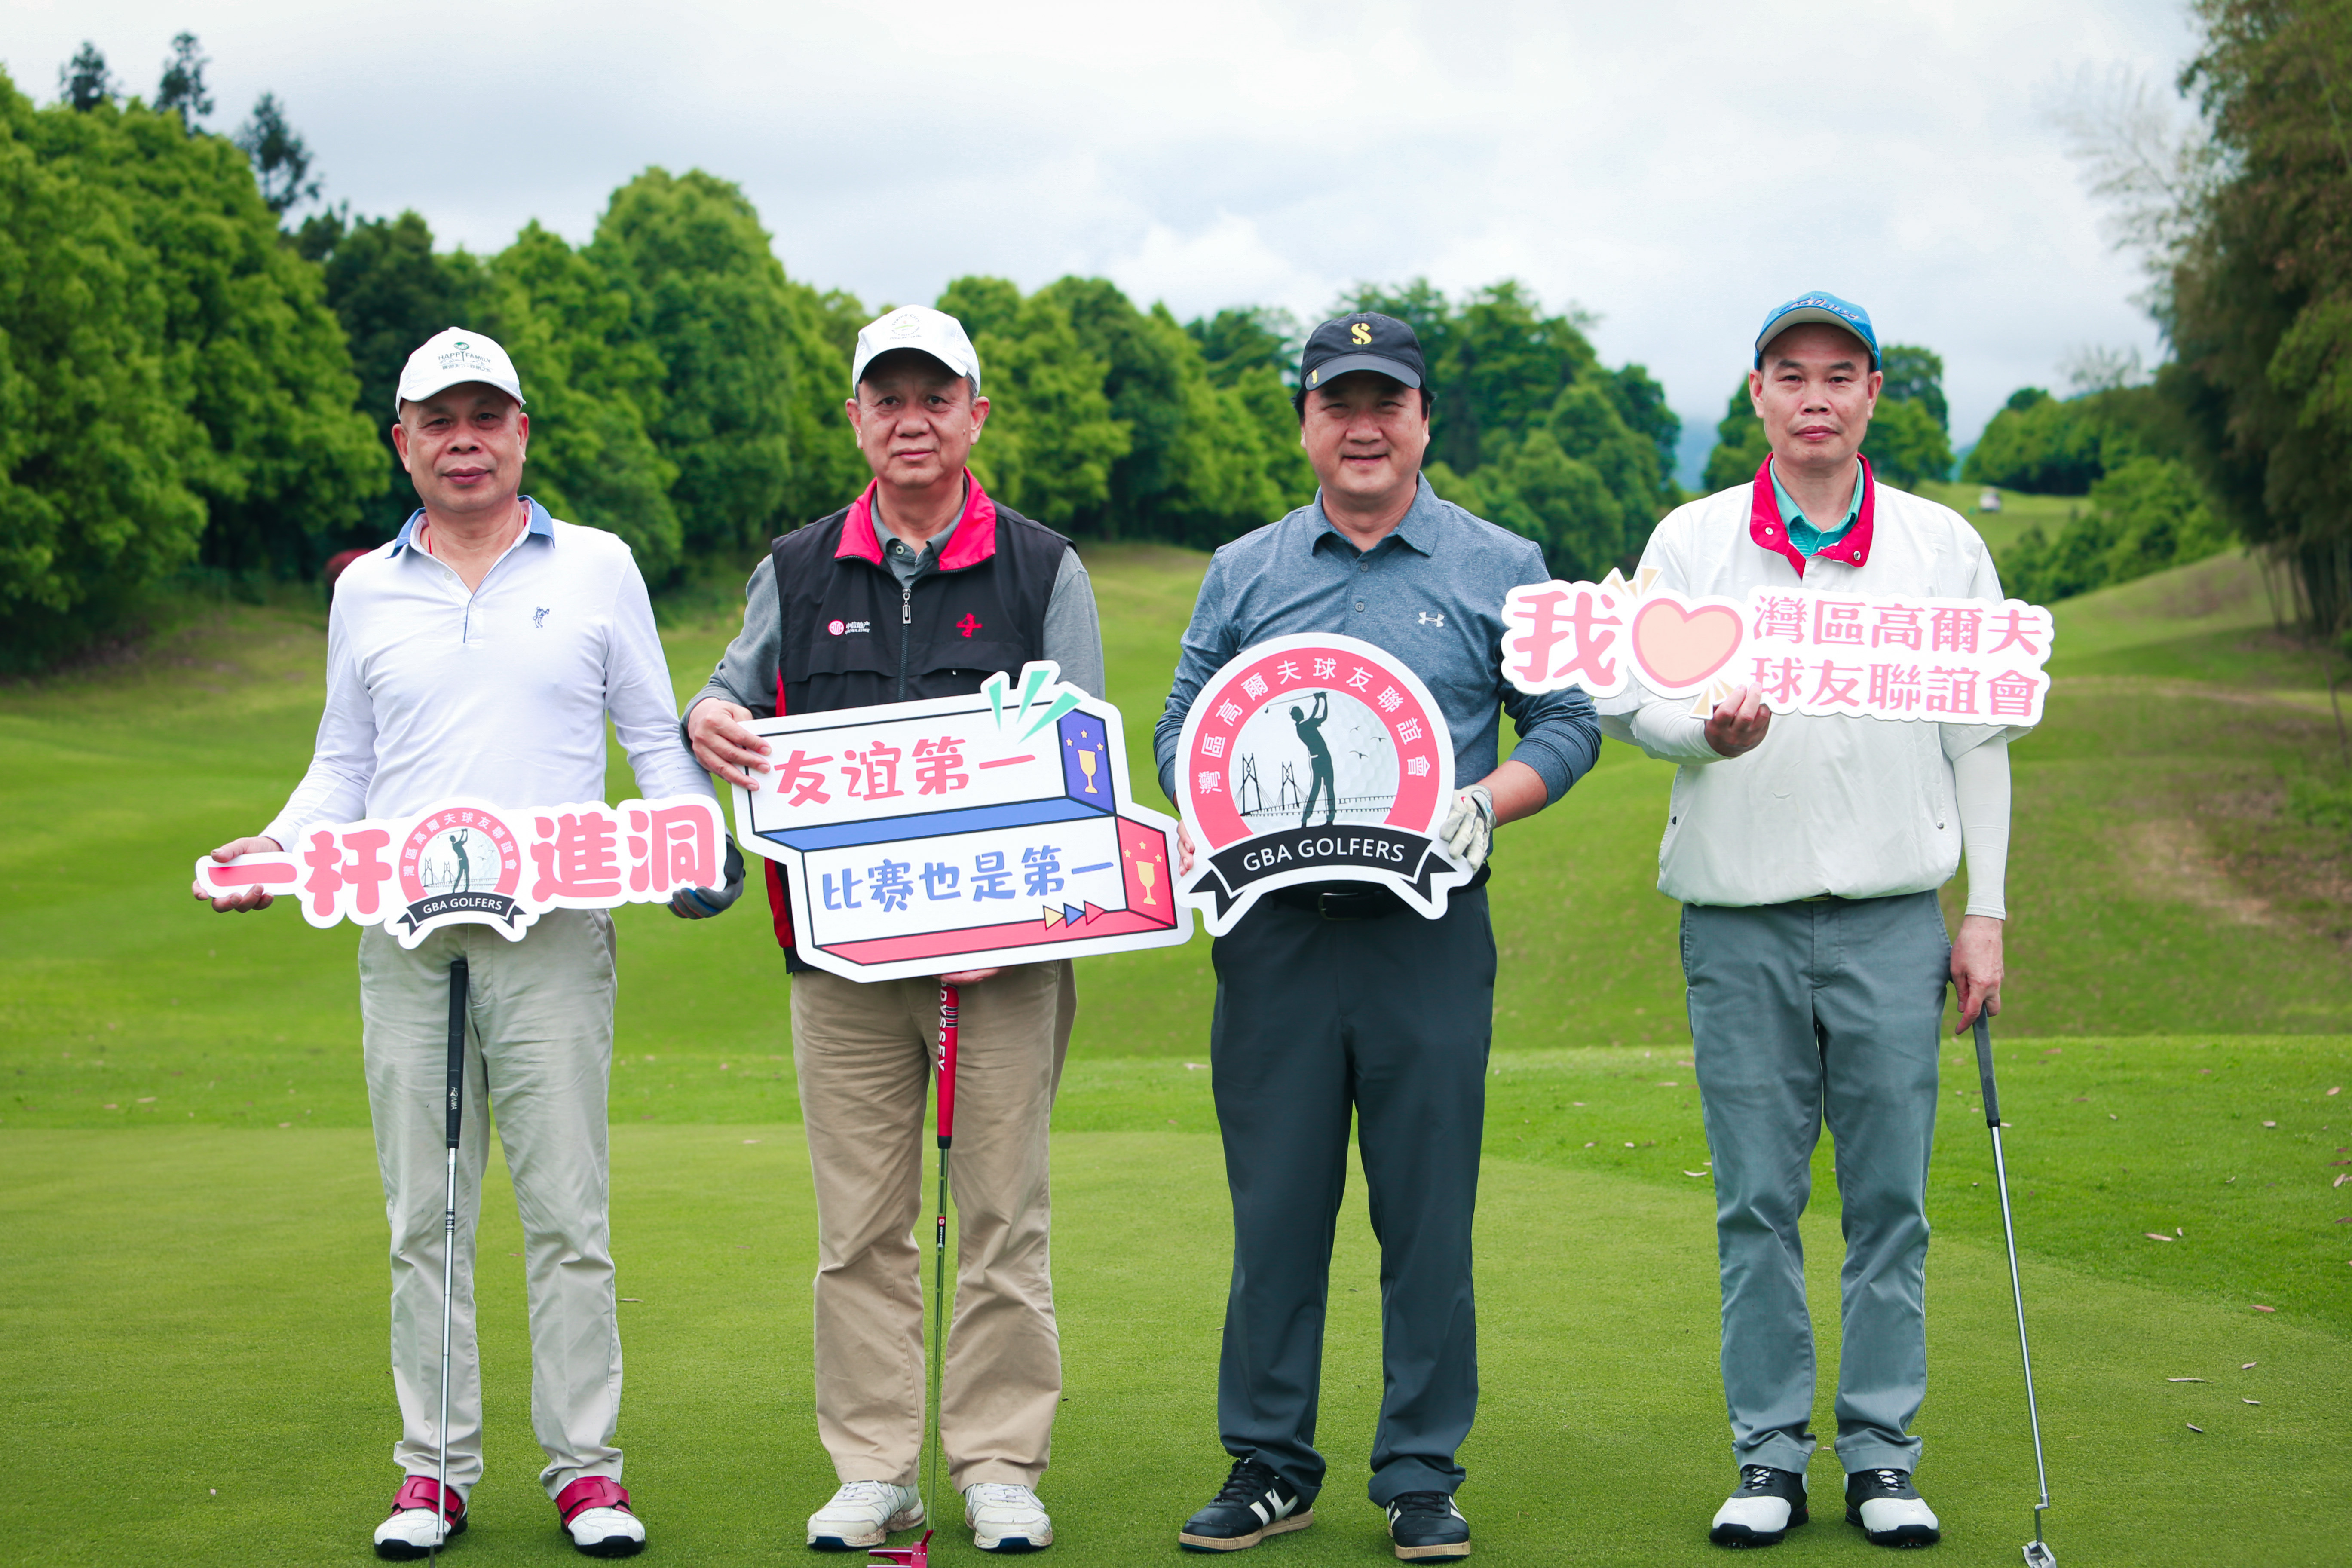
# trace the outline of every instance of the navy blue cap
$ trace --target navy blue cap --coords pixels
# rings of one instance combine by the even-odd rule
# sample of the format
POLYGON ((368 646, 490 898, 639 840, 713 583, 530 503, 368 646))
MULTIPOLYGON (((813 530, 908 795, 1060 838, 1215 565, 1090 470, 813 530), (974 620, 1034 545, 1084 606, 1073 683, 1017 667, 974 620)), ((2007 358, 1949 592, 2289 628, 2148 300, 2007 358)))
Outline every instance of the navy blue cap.
POLYGON ((1368 370, 1388 375, 1412 388, 1423 387, 1426 373, 1421 347, 1412 328, 1401 320, 1375 312, 1358 312, 1322 322, 1310 334, 1301 355, 1299 386, 1301 395, 1350 371, 1368 370))
POLYGON ((1834 326, 1857 335, 1868 348, 1873 369, 1880 368, 1879 346, 1871 320, 1864 309, 1826 292, 1815 291, 1788 301, 1769 312, 1755 342, 1755 368, 1762 369, 1764 349, 1772 339, 1790 327, 1814 322, 1834 326))

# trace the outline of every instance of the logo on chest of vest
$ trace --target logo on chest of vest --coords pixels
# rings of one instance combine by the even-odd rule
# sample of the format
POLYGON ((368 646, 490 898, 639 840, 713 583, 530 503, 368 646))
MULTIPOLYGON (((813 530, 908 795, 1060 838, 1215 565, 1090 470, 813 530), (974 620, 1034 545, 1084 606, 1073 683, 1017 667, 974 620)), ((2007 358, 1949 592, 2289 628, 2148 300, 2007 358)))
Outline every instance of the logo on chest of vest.
POLYGON ((970 639, 978 630, 982 629, 982 624, 970 612, 956 625, 956 628, 963 637, 970 639))
POLYGON ((837 618, 828 622, 827 629, 831 635, 838 637, 846 634, 864 634, 871 632, 871 622, 862 620, 846 622, 837 618))

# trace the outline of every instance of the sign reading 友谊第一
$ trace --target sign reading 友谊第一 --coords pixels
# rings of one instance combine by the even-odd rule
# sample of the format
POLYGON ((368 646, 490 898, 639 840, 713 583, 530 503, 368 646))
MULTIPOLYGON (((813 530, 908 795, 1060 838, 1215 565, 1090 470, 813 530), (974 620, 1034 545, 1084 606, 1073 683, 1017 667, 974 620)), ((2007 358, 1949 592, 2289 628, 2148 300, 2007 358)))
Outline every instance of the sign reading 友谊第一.
POLYGON ((1201 858, 1182 891, 1215 934, 1223 934, 1263 893, 1306 883, 1365 882, 1388 887, 1427 919, 1444 915, 1448 892, 1471 876, 1435 842, 1435 828, 1453 801, 1454 747, 1437 703, 1415 674, 1387 650, 1337 634, 1273 638, 1239 653, 1202 687, 1187 714, 1178 750, 1177 793, 1201 858))
POLYGON ((1689 597, 1654 587, 1656 571, 1648 567, 1631 584, 1614 570, 1601 582, 1555 582, 1515 587, 1506 598, 1502 670, 1514 686, 1532 695, 1579 685, 1595 699, 1615 695, 1634 680, 1660 697, 1695 697, 1694 713, 1703 715, 1742 686, 1755 685, 1772 711, 1970 724, 2038 723, 2050 685, 2045 669, 2054 627, 2049 610, 2016 600, 1922 598, 1757 587, 1743 600, 1689 597))
POLYGON ((1028 664, 1016 684, 994 674, 978 694, 755 721, 748 726, 772 742, 757 791, 735 790, 739 843, 778 863, 791 904, 795 952, 807 963, 859 981, 885 980, 1182 943, 1192 924, 1172 887, 1174 822, 1131 801, 1118 710, 1059 680, 1057 665, 1028 664))
POLYGON ((197 884, 222 895, 255 889, 299 899, 306 920, 320 929, 342 921, 386 926, 407 949, 445 925, 485 923, 512 942, 550 908, 611 908, 626 902, 664 902, 678 889, 721 884, 724 829, 717 802, 702 795, 512 809, 459 799, 410 816, 310 826, 283 852, 245 855, 224 864, 206 857, 196 861, 197 884))

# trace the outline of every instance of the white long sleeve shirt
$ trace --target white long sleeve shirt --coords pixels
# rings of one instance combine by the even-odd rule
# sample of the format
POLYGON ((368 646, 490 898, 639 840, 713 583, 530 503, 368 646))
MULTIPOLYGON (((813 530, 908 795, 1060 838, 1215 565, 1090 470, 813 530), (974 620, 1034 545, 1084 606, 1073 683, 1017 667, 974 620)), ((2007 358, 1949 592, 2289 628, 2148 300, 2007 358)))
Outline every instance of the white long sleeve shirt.
MULTIPOLYGON (((2009 792, 2006 744, 2031 726, 1973 726, 1776 712, 1762 744, 1738 759, 1724 759, 1708 745, 1690 699, 1658 699, 1636 679, 1624 692, 1598 703, 1603 732, 1679 764, 1660 851, 1659 891, 1689 904, 1752 907, 1829 895, 1862 900, 1938 889, 1959 867, 1966 820, 1972 827, 1969 912, 2002 916, 2009 792)), ((1755 586, 1813 593, 2004 599, 1984 542, 1956 511, 1873 480, 1865 521, 1836 550, 1813 555, 1801 578, 1785 553, 1751 534, 1755 487, 1744 484, 1682 506, 1655 529, 1640 564, 1659 571, 1656 585, 1688 595, 1743 599, 1755 586)))
POLYGON ((604 721, 609 713, 645 797, 711 793, 710 782, 679 739, 675 698, 644 583, 626 543, 610 532, 556 521, 532 500, 529 526, 470 595, 452 567, 414 544, 415 516, 394 542, 352 563, 338 580, 331 614, 325 705, 310 768, 265 835, 289 847, 310 825, 402 816, 457 795, 514 809, 604 799, 606 749, 604 721))

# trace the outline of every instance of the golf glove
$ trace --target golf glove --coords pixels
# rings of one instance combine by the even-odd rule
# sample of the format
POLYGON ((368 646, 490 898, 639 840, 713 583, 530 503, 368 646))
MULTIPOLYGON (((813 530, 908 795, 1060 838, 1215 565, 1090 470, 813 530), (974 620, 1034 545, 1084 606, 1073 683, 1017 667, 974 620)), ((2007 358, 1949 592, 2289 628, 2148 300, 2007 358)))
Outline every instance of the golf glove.
POLYGON ((745 879, 745 862, 738 845, 729 837, 724 862, 724 885, 719 889, 701 888, 681 889, 672 896, 668 907, 675 915, 688 919, 706 919, 723 912, 740 898, 745 879))
POLYGON ((1457 793, 1451 811, 1438 831, 1438 837, 1456 858, 1475 872, 1483 864, 1491 851, 1496 812, 1490 792, 1482 785, 1473 785, 1457 793))

